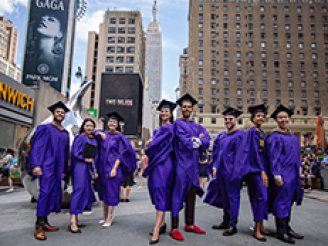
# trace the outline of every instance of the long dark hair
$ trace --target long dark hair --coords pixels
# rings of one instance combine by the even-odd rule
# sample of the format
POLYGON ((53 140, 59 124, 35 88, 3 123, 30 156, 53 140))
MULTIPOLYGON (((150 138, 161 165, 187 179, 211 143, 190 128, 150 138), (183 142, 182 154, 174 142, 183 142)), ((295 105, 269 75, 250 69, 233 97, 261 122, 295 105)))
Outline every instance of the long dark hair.
POLYGON ((93 124, 95 129, 96 125, 95 121, 90 118, 86 118, 83 122, 81 126, 79 134, 80 133, 81 134, 85 132, 84 129, 85 124, 88 122, 94 123, 93 124))
POLYGON ((12 154, 10 155, 14 156, 15 152, 13 149, 9 148, 7 148, 6 151, 7 154, 12 154))
MULTIPOLYGON (((173 112, 170 110, 172 109, 169 109, 171 114, 170 120, 169 120, 172 125, 174 121, 173 112)), ((160 115, 159 116, 159 126, 162 126, 162 119, 160 115)))

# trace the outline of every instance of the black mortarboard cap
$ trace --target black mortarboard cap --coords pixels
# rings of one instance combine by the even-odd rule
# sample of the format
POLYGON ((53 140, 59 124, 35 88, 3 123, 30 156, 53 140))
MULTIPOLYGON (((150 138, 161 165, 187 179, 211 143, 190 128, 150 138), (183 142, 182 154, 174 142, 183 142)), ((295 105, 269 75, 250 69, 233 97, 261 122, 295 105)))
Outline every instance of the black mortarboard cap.
POLYGON ((294 114, 293 111, 284 106, 285 105, 280 104, 273 113, 272 113, 270 117, 274 119, 276 119, 278 114, 281 112, 286 112, 289 116, 290 117, 294 114))
POLYGON ((227 115, 231 115, 235 117, 236 118, 238 118, 242 113, 243 115, 243 112, 237 109, 230 107, 229 107, 222 113, 225 117, 227 115))
POLYGON ((118 113, 115 111, 114 112, 108 113, 107 116, 109 119, 114 119, 118 121, 119 122, 124 122, 124 118, 118 113))
POLYGON ((63 109, 65 112, 66 114, 69 110, 70 111, 65 105, 63 102, 59 101, 58 102, 48 107, 48 110, 52 112, 53 114, 55 110, 59 108, 63 109))
POLYGON ((260 112, 264 113, 266 116, 267 112, 267 107, 263 104, 259 104, 261 105, 257 105, 248 107, 248 110, 252 115, 260 112))
POLYGON ((184 102, 191 102, 193 107, 196 103, 197 105, 197 100, 192 97, 189 93, 186 93, 186 94, 182 96, 178 101, 177 99, 177 105, 178 103, 181 107, 183 103, 184 102))
POLYGON ((172 113, 173 111, 176 107, 176 103, 170 102, 172 101, 168 101, 164 99, 160 102, 160 103, 158 107, 157 108, 158 111, 161 111, 163 107, 164 108, 169 108, 172 113))

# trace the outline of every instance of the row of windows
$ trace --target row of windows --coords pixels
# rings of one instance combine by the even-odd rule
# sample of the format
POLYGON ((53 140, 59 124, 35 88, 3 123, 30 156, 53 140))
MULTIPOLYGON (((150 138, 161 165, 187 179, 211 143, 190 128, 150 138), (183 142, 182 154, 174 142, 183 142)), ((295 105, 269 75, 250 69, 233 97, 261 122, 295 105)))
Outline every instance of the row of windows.
MULTIPOLYGON (((251 71, 247 71, 247 73, 250 77, 254 77, 255 75, 255 71, 253 70, 249 70, 251 71)), ((212 69, 211 71, 211 75, 213 76, 220 73, 219 72, 218 70, 212 69)), ((319 75, 317 71, 314 71, 312 75, 314 79, 319 77, 319 75)), ((266 78, 268 76, 268 72, 265 70, 263 71, 262 72, 262 77, 266 78)), ((292 71, 288 71, 287 73, 287 77, 290 78, 294 77, 293 76, 293 72, 292 71)), ((280 71, 274 71, 274 77, 278 78, 279 76, 280 78, 280 71)), ((300 72, 300 77, 303 78, 307 77, 306 76, 305 70, 300 72)), ((229 70, 224 70, 224 76, 229 76, 230 74, 229 70)), ((237 70, 236 74, 237 76, 241 76, 243 75, 241 70, 237 70)), ((203 75, 203 69, 199 69, 198 72, 199 75, 203 75)))
MULTIPOLYGON (((117 37, 117 43, 125 43, 127 39, 127 43, 135 43, 135 37, 117 37)), ((108 43, 115 43, 116 39, 116 37, 108 37, 108 43)))
MULTIPOLYGON (((126 24, 126 18, 122 18, 124 17, 120 18, 119 17, 118 22, 120 24, 126 24)), ((110 24, 114 24, 118 23, 115 21, 118 19, 114 18, 110 18, 109 24, 110 22, 110 24)), ((135 24, 135 19, 133 18, 129 18, 128 20, 128 24, 135 24)))
MULTIPOLYGON (((219 93, 219 90, 215 88, 211 88, 211 94, 213 95, 217 95, 215 94, 219 93)), ((249 89, 251 90, 247 90, 247 94, 252 95, 250 96, 255 96, 255 90, 253 89, 249 89)), ((305 98, 306 96, 307 98, 307 91, 303 90, 301 92, 301 97, 305 98)), ((294 92, 293 90, 289 90, 288 92, 288 96, 290 97, 294 97, 294 92)), ((242 89, 238 88, 236 91, 236 93, 238 96, 242 95, 242 89)), ((229 95, 230 93, 230 89, 226 88, 224 90, 224 95, 229 95)), ((321 95, 320 94, 319 91, 314 91, 314 97, 317 98, 321 95)), ((281 90, 276 90, 275 92, 275 96, 281 96, 281 90)), ((204 91, 204 89, 203 88, 199 88, 198 94, 202 95, 204 91)), ((263 90, 262 92, 263 96, 268 96, 268 92, 267 90, 263 90)))
MULTIPOLYGON (((106 57, 106 62, 109 63, 114 63, 115 61, 115 57, 111 56, 107 56, 109 57, 106 57)), ((116 57, 116 62, 119 63, 124 63, 124 59, 125 59, 123 56, 120 56, 116 57)), ((126 57, 126 64, 127 63, 134 63, 134 57, 126 57)))
MULTIPOLYGON (((215 57, 220 54, 218 53, 220 52, 213 51, 211 51, 211 57, 215 57)), ((316 60, 318 57, 317 53, 312 53, 311 56, 313 60, 316 60)), ((254 57, 254 53, 252 52, 247 52, 246 55, 247 56, 250 58, 254 57)), ((261 51, 261 58, 267 58, 267 53, 263 51, 262 53, 261 51)), ((292 54, 288 52, 287 54, 286 52, 286 57, 287 59, 291 59, 292 58, 292 54)), ((303 53, 299 53, 299 58, 301 59, 305 59, 305 54, 303 53)), ((229 51, 223 51, 224 57, 229 57, 229 51)), ((237 51, 236 53, 236 57, 239 58, 241 57, 241 51, 237 51)), ((199 50, 199 57, 203 57, 203 51, 201 50, 199 50)), ((328 60, 328 53, 325 53, 325 59, 328 60)), ((278 57, 279 59, 279 53, 277 52, 273 53, 276 54, 278 57)))
MULTIPOLYGON (((240 0, 234 0, 236 1, 230 0, 211 0, 212 3, 219 2, 219 1, 221 2, 223 1, 224 3, 231 2, 240 3, 240 0)), ((307 0, 309 1, 301 0, 296 0, 296 3, 299 4, 306 3, 313 4, 314 2, 314 0, 307 0)), ((270 0, 272 1, 264 0, 259 0, 260 3, 266 3, 264 2, 274 3, 278 3, 278 0, 270 0)), ((292 2, 289 0, 283 0, 283 3, 287 4, 292 2)), ((252 3, 255 1, 251 0, 247 0, 247 3, 252 3)), ((319 2, 323 3, 327 3, 327 0, 322 0, 319 2)), ((199 0, 199 2, 203 2, 203 0, 199 0)), ((281 2, 282 4, 282 1, 281 2)))
MULTIPOLYGON (((125 51, 126 48, 126 53, 135 53, 135 47, 122 47, 118 46, 117 48, 116 46, 117 53, 124 53, 125 51)), ((107 47, 107 53, 115 53, 115 47, 113 46, 109 46, 111 47, 107 47)))
MULTIPOLYGON (((246 64, 249 67, 255 67, 255 62, 253 61, 247 61, 246 64)), ((274 61, 273 64, 275 68, 279 68, 280 66, 280 62, 278 61, 274 61)), ((228 60, 224 60, 223 63, 224 67, 229 67, 230 62, 228 60)), ((242 62, 239 60, 236 61, 236 66, 238 67, 242 67, 242 62)), ((261 61, 261 67, 267 67, 267 61, 261 61)), ((315 62, 313 63, 312 64, 312 68, 316 69, 318 68, 318 64, 319 63, 315 62)), ((305 68, 305 62, 300 62, 299 65, 300 68, 303 69, 305 68)), ((215 65, 220 63, 216 61, 216 60, 212 60, 211 63, 212 66, 217 66, 215 65)), ((287 67, 290 68, 292 68, 292 62, 290 61, 287 62, 287 67)), ((274 59, 278 59, 279 57, 279 53, 274 53, 274 59)), ((198 64, 200 65, 198 66, 203 66, 203 60, 199 60, 198 64)), ((328 69, 328 63, 325 63, 325 68, 328 69)))
MULTIPOLYGON (((124 72, 124 67, 122 66, 119 66, 115 67, 115 72, 124 72)), ((114 72, 114 67, 112 66, 106 66, 105 69, 106 72, 114 72)), ((134 70, 133 67, 125 67, 125 72, 128 73, 133 73, 134 70)))
MULTIPOLYGON (((214 85, 219 84, 219 80, 212 78, 211 81, 211 85, 214 85)), ((303 88, 307 87, 307 85, 306 81, 301 81, 300 84, 301 88, 303 88)), ((290 81, 287 82, 288 87, 290 88, 294 87, 294 82, 290 80, 290 81)), ((280 80, 275 80, 275 86, 277 87, 281 87, 281 83, 280 80)), ((229 86, 230 84, 230 80, 228 79, 224 79, 224 84, 225 86, 229 86)), ((248 84, 251 86, 255 86, 255 81, 253 80, 247 81, 247 83, 248 84)), ((314 81, 313 83, 313 87, 316 88, 320 87, 319 86, 319 82, 318 81, 314 81)), ((267 80, 262 80, 262 85, 263 87, 267 87, 268 83, 267 80)), ((238 79, 236 82, 237 86, 242 86, 242 80, 238 79)), ((201 78, 199 78, 199 85, 203 85, 204 83, 203 79, 201 78)), ((327 82, 327 88, 328 86, 328 80, 327 82)))
MULTIPOLYGON (((119 34, 125 34, 126 32, 126 28, 124 27, 120 27, 118 28, 117 29, 119 34)), ((128 34, 135 34, 135 27, 129 27, 128 30, 128 34)), ((116 33, 116 27, 109 27, 108 29, 108 33, 116 33)))
MULTIPOLYGON (((284 12, 287 13, 291 12, 291 7, 287 6, 284 6, 284 12)), ((301 6, 297 6, 296 9, 297 13, 302 13, 302 8, 301 6)), ((311 13, 315 13, 315 8, 312 6, 309 7, 309 12, 311 13)), ((272 12, 277 12, 278 10, 277 6, 272 6, 271 8, 272 12)), ((325 6, 321 8, 321 13, 327 13, 327 6, 326 8, 325 6)), ((211 11, 215 11, 220 8, 217 6, 216 8, 213 4, 211 7, 211 11)), ((236 12, 240 12, 241 11, 241 7, 239 6, 235 6, 235 10, 236 12)), ((253 9, 253 6, 249 6, 244 8, 247 9, 250 13, 253 9)), ((223 7, 223 11, 227 12, 229 9, 227 5, 224 5, 223 7)), ((260 12, 265 12, 265 6, 260 6, 260 12)), ((199 5, 199 11, 203 11, 204 10, 203 5, 199 5)), ((304 11, 304 8, 303 9, 304 11)))

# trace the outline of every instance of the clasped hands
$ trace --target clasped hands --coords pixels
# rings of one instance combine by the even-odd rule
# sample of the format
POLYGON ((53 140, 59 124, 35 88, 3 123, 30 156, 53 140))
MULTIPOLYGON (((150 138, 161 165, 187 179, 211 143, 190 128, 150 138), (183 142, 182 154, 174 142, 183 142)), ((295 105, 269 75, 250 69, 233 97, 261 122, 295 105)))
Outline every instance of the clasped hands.
POLYGON ((200 147, 202 144, 201 140, 199 139, 205 135, 201 133, 198 137, 198 138, 193 137, 191 138, 193 142, 193 146, 194 150, 196 147, 196 149, 200 147))

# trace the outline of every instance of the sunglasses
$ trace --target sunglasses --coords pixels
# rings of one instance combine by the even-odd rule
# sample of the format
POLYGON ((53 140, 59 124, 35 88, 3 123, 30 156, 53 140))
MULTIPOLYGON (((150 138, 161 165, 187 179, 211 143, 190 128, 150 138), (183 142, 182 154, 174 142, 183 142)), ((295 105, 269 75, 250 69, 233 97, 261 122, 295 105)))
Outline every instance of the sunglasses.
POLYGON ((231 121, 229 122, 233 121, 234 118, 224 118, 224 121, 231 121))

